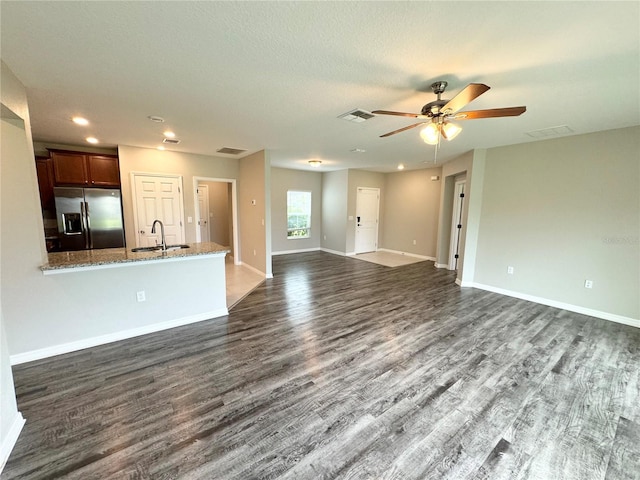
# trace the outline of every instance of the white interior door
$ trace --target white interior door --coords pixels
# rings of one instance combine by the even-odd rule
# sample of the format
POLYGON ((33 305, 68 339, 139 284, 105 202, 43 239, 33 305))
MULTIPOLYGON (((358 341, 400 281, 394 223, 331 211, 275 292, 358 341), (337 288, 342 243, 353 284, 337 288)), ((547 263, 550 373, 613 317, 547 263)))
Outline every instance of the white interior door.
POLYGON ((209 187, 205 184, 199 184, 197 188, 198 204, 198 224, 200 231, 200 242, 210 242, 210 224, 209 219, 210 215, 209 210, 209 187))
POLYGON ((357 187, 356 212, 355 254, 362 253, 377 251, 378 224, 379 208, 379 189, 375 188, 357 187))
POLYGON ((132 184, 134 188, 134 205, 136 229, 136 240, 137 246, 151 246, 161 243, 160 228, 157 228, 155 234, 151 232, 153 222, 157 219, 163 222, 166 242, 168 245, 184 243, 183 203, 181 185, 181 176, 163 176, 136 174, 132 174, 133 178, 132 184))
POLYGON ((466 181, 455 182, 454 193, 454 200, 452 216, 451 242, 449 252, 449 270, 457 270, 458 264, 460 245, 461 233, 463 226, 463 212, 465 193, 465 189, 466 181))

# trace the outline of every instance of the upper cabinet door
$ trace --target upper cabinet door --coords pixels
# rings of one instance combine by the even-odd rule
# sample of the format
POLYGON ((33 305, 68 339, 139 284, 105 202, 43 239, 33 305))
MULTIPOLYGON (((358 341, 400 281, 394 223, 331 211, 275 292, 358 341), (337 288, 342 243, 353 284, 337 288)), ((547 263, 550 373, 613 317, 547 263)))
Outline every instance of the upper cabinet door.
POLYGON ((55 186, 82 186, 105 187, 120 187, 119 161, 118 156, 88 153, 50 150, 53 165, 55 186))
POLYGON ((92 186, 107 186, 120 187, 119 165, 118 158, 119 157, 103 155, 92 155, 87 155, 88 163, 89 180, 92 186))
POLYGON ((87 168, 86 155, 81 153, 61 152, 56 152, 52 151, 51 156, 53 163, 54 177, 56 185, 89 185, 87 168))

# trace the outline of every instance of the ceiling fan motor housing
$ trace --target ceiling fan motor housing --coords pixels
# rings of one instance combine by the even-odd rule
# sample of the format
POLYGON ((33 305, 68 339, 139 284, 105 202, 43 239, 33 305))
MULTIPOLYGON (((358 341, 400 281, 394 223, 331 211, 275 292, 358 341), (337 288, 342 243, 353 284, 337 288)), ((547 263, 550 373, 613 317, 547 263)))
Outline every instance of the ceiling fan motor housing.
POLYGON ((449 102, 449 100, 437 100, 428 103, 422 107, 421 114, 430 117, 435 117, 441 115, 441 108, 449 102))

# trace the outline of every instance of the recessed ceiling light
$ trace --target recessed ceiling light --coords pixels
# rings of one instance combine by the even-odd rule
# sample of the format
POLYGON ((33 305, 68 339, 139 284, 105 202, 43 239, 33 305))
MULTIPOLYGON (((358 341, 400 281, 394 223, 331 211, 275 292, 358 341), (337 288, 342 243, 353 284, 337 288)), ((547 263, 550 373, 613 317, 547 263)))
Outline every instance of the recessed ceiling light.
POLYGON ((322 161, 317 159, 312 159, 314 160, 309 160, 308 162, 311 167, 317 168, 321 166, 322 161))
POLYGON ((175 133, 169 130, 168 130, 164 132, 163 131, 163 135, 168 138, 173 138, 175 137, 175 133))
POLYGON ((397 167, 398 170, 403 170, 405 167, 401 162, 397 167))
POLYGON ((151 116, 146 117, 150 120, 157 123, 162 123, 165 121, 162 117, 156 116, 151 115, 151 116))
POLYGON ((87 137, 86 140, 89 143, 95 144, 99 143, 98 139, 94 137, 87 137))
POLYGON ((78 125, 85 126, 89 124, 89 121, 86 119, 85 118, 76 116, 72 118, 72 121, 78 125))
POLYGON ((156 150, 164 151, 165 149, 165 147, 161 145, 156 147, 158 149, 156 150))

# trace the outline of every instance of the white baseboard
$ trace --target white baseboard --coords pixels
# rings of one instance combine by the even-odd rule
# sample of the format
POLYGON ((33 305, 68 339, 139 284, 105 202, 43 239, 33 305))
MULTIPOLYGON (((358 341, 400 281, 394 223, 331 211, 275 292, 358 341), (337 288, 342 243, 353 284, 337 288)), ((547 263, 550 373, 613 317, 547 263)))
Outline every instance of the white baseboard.
POLYGON ((442 269, 449 269, 449 264, 446 264, 434 263, 434 267, 437 268, 442 269))
POLYGON ((240 262, 239 265, 241 265, 266 278, 269 278, 266 273, 261 271, 254 267, 246 263, 242 262, 240 262))
POLYGON ((20 412, 16 412, 13 423, 6 436, 2 441, 0 448, 0 473, 1 473, 18 439, 20 433, 25 423, 25 420, 20 412))
POLYGON ((348 252, 343 255, 347 256, 355 256, 356 254, 356 252, 348 252))
POLYGON ((615 314, 596 310, 584 307, 522 293, 508 290, 488 285, 481 284, 473 282, 462 282, 461 287, 472 287, 520 299, 569 311, 610 321, 640 328, 640 319, 636 319, 615 314))
POLYGON ((226 307, 220 309, 149 325, 127 330, 120 331, 108 334, 44 348, 12 355, 10 357, 10 361, 11 365, 16 365, 28 362, 85 349, 143 335, 161 331, 172 328, 228 315, 228 311, 226 307))
POLYGON ((386 252, 391 253, 408 256, 422 259, 424 260, 435 261, 436 259, 435 257, 425 256, 407 252, 399 251, 383 248, 379 248, 378 251, 386 252))
POLYGON ((341 256, 345 256, 346 254, 343 252, 342 252, 321 247, 320 250, 324 252, 332 254, 341 256))
POLYGON ((290 250, 273 252, 271 254, 272 256, 281 255, 300 253, 316 251, 320 251, 322 249, 319 247, 313 247, 315 248, 310 248, 294 250, 290 250))

